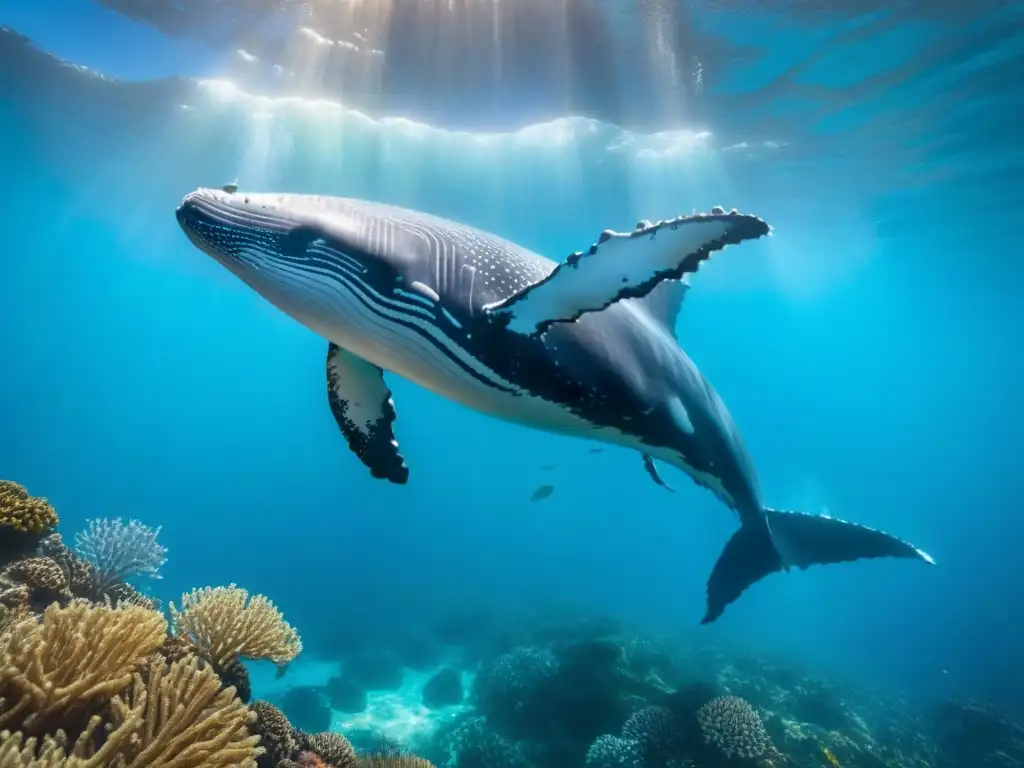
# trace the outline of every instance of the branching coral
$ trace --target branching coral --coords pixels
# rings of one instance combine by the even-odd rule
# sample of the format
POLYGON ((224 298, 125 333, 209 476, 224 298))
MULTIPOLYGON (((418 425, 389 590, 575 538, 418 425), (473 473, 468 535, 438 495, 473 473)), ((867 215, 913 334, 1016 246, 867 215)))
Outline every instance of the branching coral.
POLYGON ((177 632, 190 638, 216 666, 223 667, 237 657, 270 660, 278 664, 286 664, 295 658, 302 649, 301 641, 295 629, 285 622, 281 614, 269 599, 261 595, 255 595, 250 599, 247 592, 232 584, 228 587, 202 588, 183 595, 180 611, 171 603, 170 610, 177 632))
POLYGON ((215 673, 192 656, 165 666, 162 657, 151 659, 146 675, 135 673, 131 690, 111 701, 111 734, 101 750, 107 752, 110 768, 255 768, 257 756, 264 751, 257 746, 260 737, 250 734, 248 726, 255 717, 238 699, 233 688, 223 689, 215 673))
POLYGON ((192 656, 167 666, 159 657, 154 657, 143 674, 136 671, 130 688, 110 701, 108 722, 95 715, 69 750, 63 732, 57 731, 56 737, 26 738, 21 732, 1 734, 0 768, 256 768, 256 757, 263 751, 256 745, 260 737, 249 734, 248 725, 253 716, 235 696, 232 689, 223 690, 215 674, 192 656))
POLYGON ((744 699, 734 696, 720 696, 703 705, 697 712, 697 717, 706 744, 713 746, 727 758, 756 759, 770 750, 771 742, 759 715, 744 699))
POLYGON ((82 601, 75 601, 66 607, 52 605, 45 610, 41 620, 24 619, 13 624, 0 638, 0 728, 19 730, 28 735, 42 735, 87 716, 90 707, 119 693, 131 683, 133 671, 165 641, 167 622, 159 613, 135 606, 122 607, 92 606, 82 601))
POLYGON ((624 723, 621 736, 639 744, 645 759, 649 763, 664 763, 672 759, 684 757, 684 728, 679 719, 665 707, 650 706, 636 712, 624 723))
POLYGON ((367 756, 358 758, 357 768, 434 768, 433 764, 422 758, 411 756, 400 756, 396 757, 386 756, 367 756))
POLYGON ((126 524, 120 519, 89 519, 87 530, 76 534, 75 541, 78 556, 91 564, 103 582, 108 583, 125 581, 134 576, 160 578, 159 569, 165 564, 167 550, 156 541, 161 527, 153 529, 133 519, 126 524))
POLYGON ((595 740, 586 753, 585 764, 588 768, 643 768, 644 763, 642 751, 640 744, 634 740, 611 735, 602 735, 595 740))
POLYGON ((0 525, 6 526, 18 532, 39 534, 51 531, 57 526, 59 519, 52 505, 44 498, 32 497, 23 486, 10 481, 0 480, 0 525))

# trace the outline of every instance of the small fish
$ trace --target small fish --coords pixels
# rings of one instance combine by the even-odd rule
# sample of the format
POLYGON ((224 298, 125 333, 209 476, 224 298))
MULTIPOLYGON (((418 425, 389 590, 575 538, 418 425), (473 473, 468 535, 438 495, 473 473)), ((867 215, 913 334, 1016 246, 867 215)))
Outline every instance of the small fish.
POLYGON ((840 763, 836 757, 831 751, 828 747, 822 747, 823 754, 826 760, 835 768, 842 768, 840 763))
POLYGON ((598 448, 591 448, 589 452, 593 454, 603 453, 604 449, 605 448, 596 447, 598 448))
POLYGON ((234 183, 227 184, 222 187, 222 191, 229 194, 233 194, 237 192, 238 188, 237 182, 232 182, 234 183))
POLYGON ((547 498, 551 496, 555 490, 553 485, 545 484, 537 488, 532 495, 530 499, 531 502, 536 502, 547 498))

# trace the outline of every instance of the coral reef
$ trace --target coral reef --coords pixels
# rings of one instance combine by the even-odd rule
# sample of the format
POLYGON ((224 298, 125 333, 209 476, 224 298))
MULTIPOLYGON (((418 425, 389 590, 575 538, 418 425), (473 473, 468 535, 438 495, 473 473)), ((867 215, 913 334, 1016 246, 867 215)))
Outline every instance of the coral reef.
POLYGON ((40 621, 30 617, 15 623, 0 638, 0 699, 4 703, 0 714, 0 728, 10 729, 14 726, 27 735, 37 736, 53 732, 71 722, 84 725, 96 706, 107 702, 130 685, 133 670, 160 647, 166 635, 167 623, 162 615, 137 606, 118 608, 91 605, 83 601, 76 601, 64 608, 54 603, 44 611, 40 621))
POLYGON ((54 507, 45 499, 31 496, 23 486, 7 480, 0 480, 0 564, 34 552, 42 537, 55 529, 60 522, 54 507))
POLYGON ((170 606, 170 622, 154 601, 124 581, 155 574, 167 553, 154 548, 157 532, 133 534, 151 554, 124 554, 131 546, 95 543, 104 536, 127 536, 132 524, 92 525, 74 553, 52 529, 57 514, 16 485, 0 485, 0 582, 0 768, 565 768, 1010 768, 1024 766, 1024 728, 989 705, 950 699, 923 711, 919 703, 820 678, 799 662, 687 638, 627 635, 614 623, 565 611, 483 612, 390 642, 384 632, 343 645, 326 668, 345 670, 322 684, 310 685, 309 666, 277 684, 251 705, 247 659, 268 660, 282 669, 302 651, 300 636, 268 599, 232 586, 194 590, 170 606), (402 685, 404 672, 434 658, 433 674, 402 685), (460 648, 443 648, 440 635, 459 638, 460 648), (38 522, 7 525, 16 516, 38 522), (340 718, 337 712, 359 712, 358 717, 340 718))
POLYGON ((16 533, 31 534, 43 534, 54 530, 60 522, 54 507, 46 499, 31 496, 24 487, 11 481, 0 480, 0 525, 10 529, 16 533))
POLYGON ((54 533, 44 538, 39 544, 38 554, 48 558, 57 564, 63 573, 67 588, 71 595, 92 602, 128 603, 150 608, 158 608, 158 602, 144 595, 127 583, 102 577, 89 562, 78 557, 70 548, 65 545, 60 533, 54 533))
POLYGON ((255 768, 258 737, 247 730, 252 714, 237 698, 232 688, 223 689, 219 678, 193 656, 169 664, 157 652, 166 638, 167 621, 159 612, 138 606, 93 605, 79 599, 64 607, 52 603, 40 617, 29 616, 14 623, 0 637, 0 728, 4 729, 0 766, 73 766, 77 768, 144 768, 174 765, 183 768, 224 768, 238 766, 255 768))
POLYGON ((234 587, 195 590, 181 597, 181 610, 172 610, 175 632, 155 602, 123 581, 130 576, 155 576, 166 555, 152 531, 139 524, 95 523, 79 539, 80 555, 71 551, 56 532, 57 515, 46 501, 30 497, 21 486, 6 481, 0 484, 0 768, 355 768, 360 765, 384 768, 433 768, 429 762, 401 752, 360 756, 342 735, 326 732, 307 734, 295 728, 281 711, 262 700, 247 708, 249 679, 241 658, 267 659, 283 666, 302 650, 299 636, 267 598, 234 587))

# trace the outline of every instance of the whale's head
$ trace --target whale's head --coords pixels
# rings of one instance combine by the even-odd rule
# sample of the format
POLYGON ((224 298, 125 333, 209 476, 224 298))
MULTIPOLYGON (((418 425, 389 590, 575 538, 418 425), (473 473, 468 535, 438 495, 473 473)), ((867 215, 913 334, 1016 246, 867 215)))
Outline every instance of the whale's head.
POLYGON ((201 188, 185 196, 175 212, 178 223, 194 245, 233 271, 271 269, 303 255, 302 251, 309 241, 328 234, 347 250, 360 251, 362 245, 359 241, 359 223, 328 209, 328 198, 305 195, 238 193, 234 185, 220 189, 201 188))
POLYGON ((233 186, 222 189, 201 188, 185 196, 176 211, 177 221, 193 245, 208 254, 281 310, 321 333, 344 322, 337 309, 350 302, 343 299, 354 291, 378 289, 395 280, 395 265, 377 251, 370 219, 358 207, 346 206, 338 199, 304 195, 240 193, 233 186))

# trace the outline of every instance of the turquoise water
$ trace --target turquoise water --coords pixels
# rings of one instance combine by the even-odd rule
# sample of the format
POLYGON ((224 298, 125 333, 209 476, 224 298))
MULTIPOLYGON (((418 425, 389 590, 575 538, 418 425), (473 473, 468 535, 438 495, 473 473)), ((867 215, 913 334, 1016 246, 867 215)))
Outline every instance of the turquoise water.
MULTIPOLYGON (((474 132, 469 120, 428 123, 327 98, 270 96, 222 77, 219 64, 176 71, 183 50, 169 46, 158 67, 135 47, 82 42, 115 16, 82 14, 79 29, 0 3, 0 20, 39 40, 40 50, 10 31, 0 35, 0 226, 0 474, 52 500, 69 532, 95 517, 131 516, 161 529, 170 556, 154 592, 167 600, 192 587, 233 583, 270 596, 302 634, 307 649, 290 676, 313 681, 346 637, 391 641, 449 612, 481 606, 496 613, 548 605, 616 617, 639 631, 695 634, 703 644, 780 652, 835 675, 914 697, 978 697, 1016 710, 1024 680, 1021 658, 1021 346, 1019 221, 1024 165, 1015 115, 1023 107, 1024 19, 1019 2, 991 8, 816 14, 797 6, 778 14, 734 8, 706 14, 695 32, 749 53, 704 78, 699 122, 680 116, 653 131, 576 113, 474 132), (357 196, 417 208, 492 231, 557 260, 590 244, 601 231, 720 205, 757 213, 773 225, 774 237, 722 252, 697 275, 679 320, 678 340, 724 398, 745 438, 770 505, 832 514, 899 534, 933 554, 938 566, 876 560, 770 577, 747 593, 713 626, 700 628, 706 577, 736 522, 715 498, 669 467, 661 468, 675 495, 651 483, 637 454, 497 422, 392 376, 397 436, 412 473, 407 487, 375 481, 348 451, 329 413, 323 388, 324 341, 280 313, 188 243, 172 216, 182 194, 235 181, 243 188, 357 196), (47 49, 100 70, 69 67, 48 56, 47 49), (550 482, 553 496, 531 504, 533 490, 550 482), (151 80, 178 72, 201 79, 151 80)), ((275 691, 272 671, 253 680, 275 691)))

